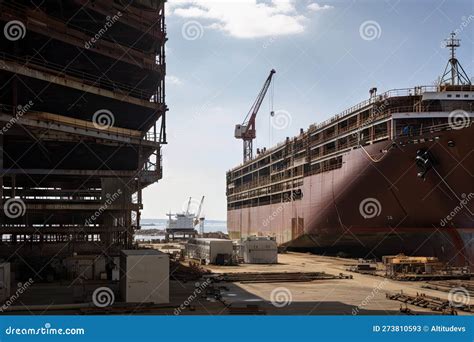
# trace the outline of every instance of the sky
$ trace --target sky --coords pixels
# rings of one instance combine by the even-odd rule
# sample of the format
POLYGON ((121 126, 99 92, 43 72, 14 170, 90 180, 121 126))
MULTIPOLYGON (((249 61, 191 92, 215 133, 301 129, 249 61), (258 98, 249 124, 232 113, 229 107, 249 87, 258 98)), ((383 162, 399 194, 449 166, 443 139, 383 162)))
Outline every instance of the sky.
POLYGON ((457 52, 457 57, 470 77, 474 76, 474 2, 470 0, 378 0, 350 1, 275 0, 260 1, 252 0, 222 1, 196 0, 167 0, 166 19, 168 41, 166 46, 167 64, 166 91, 168 144, 163 147, 163 179, 143 191, 144 203, 143 218, 165 218, 167 212, 179 212, 185 209, 189 197, 193 197, 192 209, 196 210, 202 196, 206 196, 204 210, 207 219, 226 220, 226 172, 242 162, 242 141, 234 139, 234 125, 242 123, 271 69, 276 70, 273 84, 257 116, 257 137, 253 148, 270 147, 299 133, 300 128, 307 129, 311 124, 323 121, 368 98, 370 88, 377 86, 379 93, 393 89, 435 84, 447 63, 449 52, 443 45, 450 32, 455 31, 461 40, 461 47, 457 52), (271 103, 275 112, 275 116, 270 117, 271 103))

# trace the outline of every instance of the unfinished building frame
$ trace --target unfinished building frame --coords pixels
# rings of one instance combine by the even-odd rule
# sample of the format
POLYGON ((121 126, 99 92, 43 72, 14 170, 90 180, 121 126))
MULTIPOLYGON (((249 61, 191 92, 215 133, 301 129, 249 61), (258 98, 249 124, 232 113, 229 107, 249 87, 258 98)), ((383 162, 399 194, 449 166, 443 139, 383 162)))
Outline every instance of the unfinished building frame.
POLYGON ((32 2, 28 0, 0 1, 0 20, 4 32, 0 36, 0 196, 1 205, 0 226, 0 257, 27 260, 85 254, 117 255, 122 248, 132 248, 134 230, 140 229, 140 211, 142 207, 142 190, 162 177, 161 146, 166 143, 165 65, 165 33, 164 1, 154 0, 127 1, 115 0, 89 1, 84 0, 32 2))

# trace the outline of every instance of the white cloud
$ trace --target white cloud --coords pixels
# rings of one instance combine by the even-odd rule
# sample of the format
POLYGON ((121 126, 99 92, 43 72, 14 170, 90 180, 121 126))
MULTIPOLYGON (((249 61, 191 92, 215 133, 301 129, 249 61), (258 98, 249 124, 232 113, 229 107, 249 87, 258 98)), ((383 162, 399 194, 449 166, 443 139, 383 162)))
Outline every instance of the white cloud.
POLYGON ((166 75, 165 80, 168 84, 179 85, 183 84, 182 83, 182 81, 177 77, 173 75, 166 75))
POLYGON ((189 19, 201 19, 206 28, 211 29, 220 30, 231 36, 238 38, 252 38, 287 35, 302 33, 307 19, 302 13, 305 12, 296 7, 297 0, 269 0, 265 2, 254 0, 235 0, 231 1, 205 0, 168 0, 168 14, 189 19))
POLYGON ((333 6, 327 5, 322 5, 322 6, 317 3, 312 3, 307 6, 307 8, 310 10, 316 12, 316 11, 320 11, 334 8, 333 6))

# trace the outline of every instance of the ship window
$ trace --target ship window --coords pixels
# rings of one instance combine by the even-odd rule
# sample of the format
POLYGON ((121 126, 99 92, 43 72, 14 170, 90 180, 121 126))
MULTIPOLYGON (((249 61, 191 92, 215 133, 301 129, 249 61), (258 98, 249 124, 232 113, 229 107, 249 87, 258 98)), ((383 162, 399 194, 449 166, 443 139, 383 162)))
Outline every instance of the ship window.
POLYGON ((468 94, 464 94, 464 98, 468 98, 470 96, 468 94))
POLYGON ((460 94, 456 94, 456 98, 459 98, 460 96, 460 94))
POLYGON ((450 94, 448 94, 447 97, 450 98, 453 96, 450 94))

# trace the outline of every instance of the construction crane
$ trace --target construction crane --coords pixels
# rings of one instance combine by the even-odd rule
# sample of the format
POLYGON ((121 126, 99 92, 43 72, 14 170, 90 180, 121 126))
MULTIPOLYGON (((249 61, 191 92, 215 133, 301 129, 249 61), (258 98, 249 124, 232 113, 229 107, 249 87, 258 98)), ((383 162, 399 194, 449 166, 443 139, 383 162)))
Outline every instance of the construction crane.
POLYGON ((201 217, 203 205, 205 197, 206 196, 203 196, 200 203, 197 213, 195 215, 194 224, 195 226, 199 224, 199 233, 202 237, 203 236, 204 230, 204 221, 205 219, 202 215, 201 217))
POLYGON ((255 123, 257 114, 264 99, 272 80, 272 76, 277 72, 273 69, 272 69, 255 101, 252 106, 244 120, 242 124, 236 125, 235 130, 235 138, 243 140, 243 158, 244 162, 245 162, 253 158, 253 141, 256 137, 256 128, 255 123))

